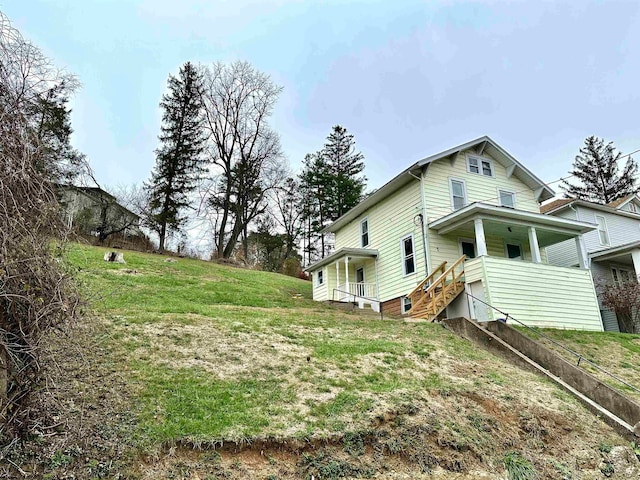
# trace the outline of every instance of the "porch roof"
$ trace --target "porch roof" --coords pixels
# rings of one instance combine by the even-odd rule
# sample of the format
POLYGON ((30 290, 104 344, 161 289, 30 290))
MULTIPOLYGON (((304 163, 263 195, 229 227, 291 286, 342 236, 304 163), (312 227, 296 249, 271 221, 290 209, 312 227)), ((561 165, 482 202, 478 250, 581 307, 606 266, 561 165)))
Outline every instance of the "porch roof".
POLYGON ((314 271, 347 256, 351 257, 372 258, 376 258, 378 255, 378 250, 373 249, 353 248, 341 248, 330 255, 307 267, 304 271, 310 272, 314 271))
POLYGON ((600 250, 589 254, 590 258, 595 261, 604 261, 612 259, 620 256, 629 254, 633 250, 640 249, 640 241, 637 241, 629 243, 600 250))
POLYGON ((495 233, 499 233, 503 228, 507 232, 525 227, 532 227, 555 235, 547 235, 540 239, 541 246, 552 244, 596 229, 597 225, 589 223, 515 209, 479 203, 474 203, 429 223, 429 228, 434 229, 437 233, 442 235, 461 230, 469 229, 475 219, 482 219, 496 226, 503 225, 495 233))

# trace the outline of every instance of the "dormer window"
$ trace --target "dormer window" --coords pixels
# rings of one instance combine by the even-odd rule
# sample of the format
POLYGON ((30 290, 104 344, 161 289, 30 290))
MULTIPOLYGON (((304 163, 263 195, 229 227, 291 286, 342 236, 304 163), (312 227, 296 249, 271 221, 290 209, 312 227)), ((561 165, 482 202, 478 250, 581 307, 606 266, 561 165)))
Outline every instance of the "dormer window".
POLYGON ((637 207, 635 203, 634 202, 630 202, 628 206, 629 206, 629 211, 633 213, 638 213, 637 207))
POLYGON ((479 157, 469 156, 467 158, 467 168, 468 172, 485 176, 492 177, 494 176, 493 163, 492 161, 479 157))

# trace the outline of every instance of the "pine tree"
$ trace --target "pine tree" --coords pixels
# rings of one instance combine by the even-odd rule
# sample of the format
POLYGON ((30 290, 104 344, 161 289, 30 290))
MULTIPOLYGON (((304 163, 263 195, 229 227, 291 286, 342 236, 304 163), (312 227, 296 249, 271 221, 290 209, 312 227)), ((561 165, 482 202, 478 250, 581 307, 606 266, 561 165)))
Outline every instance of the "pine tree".
POLYGON ((335 125, 328 137, 321 154, 327 166, 330 178, 330 189, 328 197, 327 219, 334 221, 358 204, 362 200, 366 183, 366 177, 360 175, 364 169, 364 156, 355 150, 355 141, 353 135, 349 134, 343 126, 335 125))
POLYGON ((328 210, 330 201, 329 197, 332 183, 328 166, 321 152, 305 155, 302 172, 299 177, 302 199, 302 212, 304 228, 305 246, 304 251, 307 255, 307 264, 311 263, 312 257, 317 251, 315 243, 319 238, 321 243, 319 255, 324 256, 326 247, 324 235, 319 233, 328 223, 328 210))
POLYGON ((149 205, 151 213, 148 219, 150 226, 158 233, 160 242, 159 249, 164 250, 167 231, 179 231, 185 220, 181 215, 181 211, 190 205, 188 196, 195 188, 198 176, 205 171, 202 158, 204 147, 204 137, 202 131, 201 78, 193 65, 188 61, 181 67, 177 77, 170 75, 168 81, 169 92, 163 96, 160 105, 163 110, 161 133, 159 137, 161 145, 156 151, 156 164, 149 184, 145 184, 149 197, 149 205))
POLYGON ((576 156, 573 165, 573 169, 570 173, 580 181, 580 185, 571 184, 565 180, 562 186, 567 196, 603 204, 607 204, 618 199, 638 192, 637 179, 638 165, 630 156, 620 174, 619 173, 618 163, 622 156, 621 152, 617 152, 612 142, 605 144, 603 139, 593 136, 585 138, 585 145, 580 150, 580 154, 576 156))

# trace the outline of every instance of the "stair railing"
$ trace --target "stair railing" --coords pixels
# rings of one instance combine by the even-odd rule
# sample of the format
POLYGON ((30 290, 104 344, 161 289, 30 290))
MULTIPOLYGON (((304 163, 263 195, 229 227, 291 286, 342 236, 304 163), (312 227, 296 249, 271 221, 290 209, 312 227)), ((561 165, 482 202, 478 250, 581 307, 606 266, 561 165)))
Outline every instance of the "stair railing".
POLYGON ((424 311, 432 315, 436 315, 438 301, 442 301, 443 306, 447 304, 447 297, 448 293, 457 289, 457 285, 462 279, 464 275, 464 262, 467 255, 463 255, 434 281, 428 287, 416 303, 412 303, 412 307, 407 314, 411 315, 419 311, 422 312, 424 311))
MULTIPOLYGON (((379 307, 380 319, 383 320, 383 306, 382 302, 377 299, 367 297, 360 295, 358 295, 348 291, 342 290, 338 288, 334 288, 332 292, 332 301, 336 302, 335 297, 336 292, 343 294, 346 294, 346 297, 342 297, 343 299, 351 297, 354 299, 350 303, 356 304, 356 299, 361 299, 365 300, 369 303, 374 303, 372 302, 378 303, 379 307)), ((338 300, 343 301, 345 300, 338 300)))
POLYGON ((447 261, 444 261, 435 269, 417 286, 414 289, 408 296, 410 298, 412 306, 417 304, 423 297, 425 293, 426 288, 430 286, 434 278, 439 278, 446 271, 446 267, 447 261))

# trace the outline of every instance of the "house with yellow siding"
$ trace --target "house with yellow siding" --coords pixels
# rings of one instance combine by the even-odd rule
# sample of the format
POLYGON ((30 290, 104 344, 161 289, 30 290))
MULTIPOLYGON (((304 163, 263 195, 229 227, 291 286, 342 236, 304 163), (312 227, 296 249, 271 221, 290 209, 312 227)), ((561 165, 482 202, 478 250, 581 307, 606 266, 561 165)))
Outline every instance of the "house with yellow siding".
POLYGON ((466 316, 481 321, 503 318, 506 314, 529 325, 599 331, 603 329, 594 285, 588 268, 583 235, 597 228, 593 223, 540 214, 540 203, 553 197, 555 193, 520 162, 489 137, 485 136, 417 161, 324 230, 335 235, 335 252, 306 268, 312 275, 314 299, 320 301, 343 301, 380 311, 430 320, 446 317, 466 316), (579 263, 574 267, 549 265, 545 253, 545 247, 571 241, 579 263))

